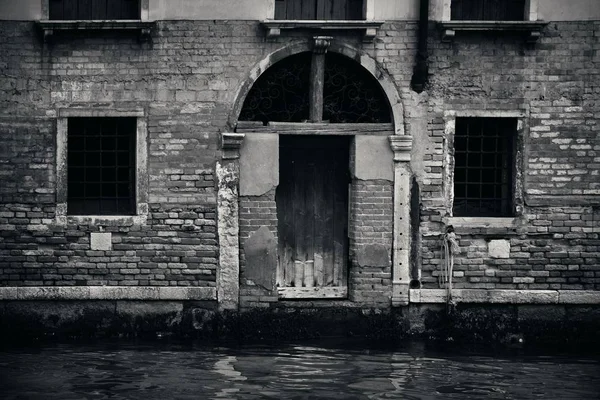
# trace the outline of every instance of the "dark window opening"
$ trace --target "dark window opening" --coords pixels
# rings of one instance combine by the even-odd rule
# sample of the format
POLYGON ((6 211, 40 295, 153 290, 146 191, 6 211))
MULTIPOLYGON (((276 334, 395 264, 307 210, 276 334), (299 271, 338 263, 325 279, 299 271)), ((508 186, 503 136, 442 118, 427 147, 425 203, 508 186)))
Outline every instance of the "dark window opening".
POLYGON ((96 117, 89 118, 69 118, 68 123, 67 158, 68 174, 67 205, 69 215, 135 215, 135 176, 136 164, 135 160, 136 118, 96 117))
POLYGON ((486 217, 500 217, 513 215, 513 204, 514 156, 515 151, 517 120, 513 118, 457 118, 454 143, 455 155, 454 184, 454 199, 453 216, 486 217))
POLYGON ((525 19, 525 0, 452 0, 451 5, 451 20, 474 20, 497 21, 517 21, 525 19))
MULTIPOLYGON (((323 98, 323 120, 333 123, 391 123, 391 110, 386 96, 378 82, 359 64, 339 54, 326 53, 323 98)), ((265 125, 268 121, 291 122, 301 122, 309 119, 309 95, 311 60, 311 53, 306 52, 291 56, 275 64, 259 77, 246 97, 239 119, 243 121, 262 121, 265 125)))
POLYGON ((129 19, 136 20, 140 19, 140 4, 139 0, 50 0, 49 5, 49 18, 52 20, 127 20, 129 19))
POLYGON ((364 19, 363 8, 363 0, 275 0, 275 19, 282 20, 359 20, 364 19))

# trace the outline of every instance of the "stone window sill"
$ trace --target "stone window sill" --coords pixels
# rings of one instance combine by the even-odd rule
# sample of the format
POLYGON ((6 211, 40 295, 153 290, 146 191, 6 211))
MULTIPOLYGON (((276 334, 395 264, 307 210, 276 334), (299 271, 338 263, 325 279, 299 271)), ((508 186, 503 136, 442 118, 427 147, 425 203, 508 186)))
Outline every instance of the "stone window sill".
POLYGON ((62 225, 74 225, 97 226, 117 226, 121 227, 130 226, 136 226, 145 225, 147 222, 147 213, 144 213, 136 215, 97 215, 99 216, 91 215, 57 215, 57 224, 62 225))
POLYGON ((304 288, 287 287, 283 288, 278 288, 278 294, 280 299, 334 299, 347 298, 348 292, 347 287, 326 287, 304 288))
POLYGON ((544 21, 442 21, 438 23, 442 30, 442 40, 448 42, 454 39, 456 31, 499 31, 522 32, 526 33, 526 41, 530 43, 536 42, 539 38, 543 29, 548 23, 544 21))
POLYGON ((140 41, 149 41, 151 30, 154 25, 154 22, 138 20, 40 20, 37 23, 43 33, 44 41, 49 43, 56 31, 70 31, 87 30, 92 31, 115 30, 121 30, 137 31, 139 34, 140 41))
POLYGON ((493 236, 498 235, 516 234, 517 232, 519 219, 515 217, 449 217, 446 224, 453 226, 457 234, 466 234, 489 235, 493 236))
POLYGON ((371 20, 263 20, 260 24, 267 29, 267 38, 272 38, 280 36, 281 30, 288 29, 310 29, 318 32, 322 34, 332 30, 359 30, 363 31, 363 41, 370 42, 375 38, 378 30, 384 22, 371 20))

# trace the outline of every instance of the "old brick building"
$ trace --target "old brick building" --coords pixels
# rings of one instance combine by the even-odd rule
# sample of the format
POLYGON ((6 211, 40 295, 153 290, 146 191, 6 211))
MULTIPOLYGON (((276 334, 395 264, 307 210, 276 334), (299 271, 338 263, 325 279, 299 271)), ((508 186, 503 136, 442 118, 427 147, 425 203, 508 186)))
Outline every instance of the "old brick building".
POLYGON ((600 304, 600 12, 592 0, 519 0, 511 1, 421 0, 220 0, 124 0, 120 1, 0 0, 0 293, 4 316, 46 299, 107 312, 116 302, 117 312, 134 314, 152 305, 159 311, 180 313, 185 307, 228 310, 335 307, 369 310, 446 303, 449 295, 460 304, 550 304, 560 308, 600 304))

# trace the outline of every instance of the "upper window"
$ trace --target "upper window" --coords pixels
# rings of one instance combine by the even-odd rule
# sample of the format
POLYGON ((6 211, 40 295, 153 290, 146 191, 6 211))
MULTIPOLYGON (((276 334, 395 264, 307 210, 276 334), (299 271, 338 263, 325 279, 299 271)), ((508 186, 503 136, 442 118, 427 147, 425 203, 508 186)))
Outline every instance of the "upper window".
POLYGON ((478 21, 521 21, 527 19, 525 16, 525 0, 452 0, 451 5, 451 20, 478 21))
POLYGON ((140 0, 49 0, 49 20, 140 20, 140 0))
POLYGON ((454 179, 454 194, 453 215, 459 217, 504 217, 513 215, 515 162, 515 150, 517 131, 517 118, 494 118, 462 117, 456 119, 454 143, 455 158, 454 179))
POLYGON ((363 4, 363 0, 275 0, 275 20, 359 20, 364 19, 363 4))
POLYGON ((136 215, 136 131, 137 117, 75 117, 68 119, 67 146, 67 213, 71 215, 136 215))

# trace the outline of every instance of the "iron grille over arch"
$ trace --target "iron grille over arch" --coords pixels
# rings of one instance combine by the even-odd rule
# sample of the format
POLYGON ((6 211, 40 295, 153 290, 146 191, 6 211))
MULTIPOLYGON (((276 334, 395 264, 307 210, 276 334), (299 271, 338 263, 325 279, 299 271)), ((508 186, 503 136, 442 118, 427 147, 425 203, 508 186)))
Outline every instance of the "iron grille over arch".
MULTIPOLYGON (((379 84, 367 70, 353 60, 344 56, 330 52, 325 55, 325 63, 323 97, 323 119, 332 123, 391 123, 391 110, 385 94, 379 84)), ((309 120, 310 97, 309 93, 311 64, 311 52, 304 52, 289 57, 276 63, 258 78, 245 99, 239 119, 241 121, 261 121, 265 124, 270 121, 285 122, 300 122, 309 120)))

